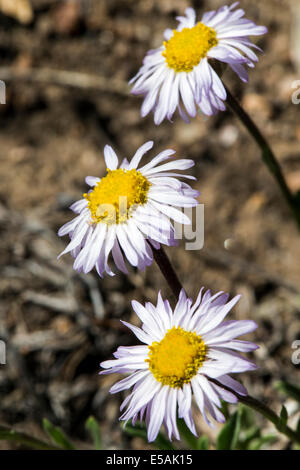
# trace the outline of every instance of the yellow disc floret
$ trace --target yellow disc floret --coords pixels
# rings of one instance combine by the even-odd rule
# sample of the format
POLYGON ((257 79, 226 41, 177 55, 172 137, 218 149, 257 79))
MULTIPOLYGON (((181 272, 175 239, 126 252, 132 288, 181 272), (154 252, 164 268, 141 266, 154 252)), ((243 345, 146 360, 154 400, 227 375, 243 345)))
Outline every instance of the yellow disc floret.
POLYGON ((147 194, 151 184, 140 172, 135 169, 129 170, 121 169, 111 170, 107 169, 107 175, 101 179, 90 193, 82 195, 88 202, 88 207, 91 213, 92 221, 95 223, 103 222, 109 224, 120 223, 125 222, 131 215, 132 211, 136 205, 142 205, 146 203, 147 199, 147 194))
POLYGON ((197 374, 198 370, 202 366, 206 356, 207 348, 202 338, 195 333, 186 331, 180 327, 174 327, 168 331, 160 342, 154 342, 149 348, 149 356, 146 360, 149 364, 149 368, 156 380, 160 382, 164 385, 168 385, 172 387, 181 387, 185 383, 189 383, 192 377, 197 374))
POLYGON ((212 28, 200 22, 197 25, 191 28, 184 28, 180 31, 174 30, 173 35, 170 40, 164 42, 165 50, 161 53, 164 56, 169 67, 173 69, 177 72, 189 72, 193 70, 194 66, 198 65, 202 58, 206 57, 207 53, 211 48, 216 46, 218 43, 216 31, 212 28))

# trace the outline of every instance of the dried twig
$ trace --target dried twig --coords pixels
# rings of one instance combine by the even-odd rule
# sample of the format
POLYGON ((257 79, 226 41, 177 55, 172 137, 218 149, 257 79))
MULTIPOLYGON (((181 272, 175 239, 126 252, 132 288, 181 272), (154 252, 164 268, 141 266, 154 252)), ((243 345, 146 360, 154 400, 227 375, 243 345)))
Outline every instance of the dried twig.
POLYGON ((89 294, 91 299, 92 304, 95 315, 98 319, 103 319, 105 314, 105 309, 103 299, 100 290, 99 286, 96 280, 93 276, 89 275, 88 276, 80 275, 80 279, 86 284, 89 290, 89 294))
POLYGON ((23 297, 24 301, 31 302, 38 305, 48 308, 55 311, 62 312, 69 314, 77 310, 78 310, 78 306, 74 297, 69 296, 65 295, 60 297, 51 295, 43 294, 28 290, 28 291, 24 292, 23 297))
POLYGON ((24 349, 28 352, 43 350, 44 351, 54 351, 73 350, 77 348, 86 341, 86 337, 84 333, 74 329, 69 332, 69 335, 60 335, 56 332, 52 330, 46 330, 29 333, 19 333, 11 338, 11 343, 18 349, 24 349))
POLYGON ((106 92, 123 96, 127 96, 129 92, 129 88, 126 82, 101 76, 78 72, 73 71, 57 70, 45 68, 27 68, 22 70, 12 67, 0 67, 0 79, 6 82, 17 82, 38 83, 90 90, 96 90, 102 92, 106 92))

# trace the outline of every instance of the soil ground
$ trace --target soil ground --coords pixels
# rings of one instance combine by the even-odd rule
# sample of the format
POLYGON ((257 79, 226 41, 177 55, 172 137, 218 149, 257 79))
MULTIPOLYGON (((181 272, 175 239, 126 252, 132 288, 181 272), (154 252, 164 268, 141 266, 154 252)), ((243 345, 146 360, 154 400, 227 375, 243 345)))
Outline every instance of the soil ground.
MULTIPOLYGON (((0 338, 7 342, 7 364, 0 366, 0 423, 41 436, 41 418, 46 417, 59 426, 75 441, 86 441, 84 422, 91 413, 100 421, 104 448, 145 448, 145 443, 137 438, 131 439, 122 432, 118 420, 121 396, 109 396, 108 389, 117 377, 98 378, 99 362, 110 357, 117 346, 133 344, 135 339, 121 326, 120 319, 137 322, 130 308, 130 299, 155 301, 158 290, 168 297, 170 292, 155 264, 142 273, 131 270, 129 276, 119 275, 101 280, 93 273, 84 277, 73 272, 71 256, 56 260, 67 241, 56 236, 58 228, 72 217, 67 207, 86 190, 84 179, 86 175, 101 175, 104 171, 103 148, 108 142, 123 156, 131 157, 138 146, 151 138, 156 144, 151 156, 166 148, 175 148, 178 155, 194 159, 196 164, 192 172, 198 178, 194 186, 202 192, 199 201, 205 205, 205 242, 203 250, 186 252, 183 246, 167 250, 188 293, 194 297, 202 286, 244 295, 232 316, 239 319, 253 318, 260 326, 250 338, 262 346, 254 356, 261 369, 242 378, 250 392, 279 411, 282 398, 274 389, 274 382, 280 378, 299 383, 299 367, 291 363, 293 341, 300 339, 299 257, 300 253, 299 233, 272 178, 261 161, 260 152, 231 112, 222 113, 211 119, 196 118, 189 126, 178 119, 155 127, 152 116, 140 119, 141 99, 126 94, 126 82, 136 73, 147 50, 160 45, 164 28, 175 26, 174 17, 191 4, 200 12, 222 6, 222 0, 127 0, 95 0, 76 2, 32 0, 33 18, 29 24, 23 24, 14 18, 0 13, 0 78, 6 77, 7 105, 0 105, 0 242, 1 272, 0 338), (99 76, 103 79, 102 90, 58 85, 55 79, 42 83, 34 79, 31 70, 63 70, 99 76), (30 78, 25 81, 15 76, 29 71, 30 78)), ((293 82, 300 79, 293 37, 296 2, 285 0, 245 0, 240 2, 250 18, 269 27, 270 33, 256 42, 264 51, 256 68, 250 71, 250 83, 246 86, 227 70, 223 78, 267 136, 277 154, 291 189, 300 190, 300 107, 292 104, 293 82)), ((200 431, 210 433, 199 415, 196 422, 200 431)), ((283 448, 286 442, 279 439, 274 448, 283 448)), ((1 448, 10 448, 9 444, 1 442, 1 448)))

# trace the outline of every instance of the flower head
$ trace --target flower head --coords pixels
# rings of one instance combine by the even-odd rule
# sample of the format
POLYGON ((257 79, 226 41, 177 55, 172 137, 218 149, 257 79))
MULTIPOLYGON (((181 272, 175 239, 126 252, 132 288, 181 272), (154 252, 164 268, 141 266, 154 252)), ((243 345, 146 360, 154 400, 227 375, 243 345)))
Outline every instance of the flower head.
POLYGON ((257 325, 252 321, 222 321, 241 297, 237 296, 228 302, 228 295, 220 292, 213 296, 209 291, 204 292, 202 288, 194 305, 183 290, 173 312, 167 300, 163 300, 159 293, 156 307, 149 302, 144 306, 135 301, 132 302, 133 308, 143 323, 141 328, 125 323, 144 345, 129 347, 119 347, 114 354, 116 359, 103 362, 100 366, 105 369, 101 374, 116 373, 127 373, 131 375, 116 383, 109 392, 114 393, 134 387, 121 406, 121 410, 128 406, 121 419, 127 421, 131 419, 134 425, 138 417, 146 419, 149 441, 154 441, 163 423, 170 437, 180 438, 176 423, 176 417, 183 418, 192 433, 197 434, 192 414, 192 396, 193 396, 206 422, 212 426, 208 413, 218 422, 224 422, 225 418, 220 410, 222 400, 231 403, 237 402, 237 396, 221 386, 223 385, 241 395, 247 395, 246 389, 229 375, 255 369, 257 365, 242 356, 237 352, 249 352, 258 348, 254 343, 235 339, 256 329, 257 325), (214 383, 214 378, 219 384, 214 383))
POLYGON ((120 166, 117 155, 109 145, 104 148, 104 153, 107 170, 106 174, 102 179, 90 176, 86 178, 86 182, 92 189, 83 195, 83 199, 76 202, 71 206, 72 210, 79 215, 62 227, 58 232, 59 236, 69 235, 71 241, 61 255, 70 252, 75 259, 74 269, 87 273, 95 267, 102 278, 105 271, 110 275, 114 274, 108 264, 110 253, 118 269, 127 273, 124 257, 134 266, 143 269, 152 263, 153 259, 152 247, 158 249, 160 244, 171 245, 175 244, 174 228, 170 219, 183 224, 191 224, 190 219, 177 208, 191 208, 198 204, 196 198, 200 193, 194 190, 187 184, 179 180, 177 176, 192 179, 196 179, 188 175, 174 173, 173 170, 185 170, 194 166, 194 161, 185 159, 176 160, 160 165, 174 155, 175 151, 168 149, 160 153, 147 164, 138 169, 142 156, 153 147, 153 142, 149 141, 139 148, 130 162, 124 159, 120 166))
POLYGON ((199 23, 196 19, 196 12, 191 8, 187 8, 184 17, 177 17, 179 24, 176 30, 167 29, 164 34, 166 40, 161 47, 148 53, 140 70, 130 83, 134 83, 132 93, 146 95, 141 110, 143 118, 153 109, 155 124, 159 124, 167 117, 170 121, 177 107, 181 117, 188 122, 188 115, 195 118, 197 111, 197 107, 206 115, 212 115, 225 110, 226 90, 221 80, 211 64, 211 60, 219 61, 228 64, 238 75, 242 81, 247 82, 249 77, 243 65, 253 67, 258 58, 251 48, 260 49, 251 42, 249 36, 263 35, 268 29, 244 18, 245 11, 241 9, 235 9, 239 2, 235 2, 232 6, 223 6, 218 10, 205 13, 199 23))

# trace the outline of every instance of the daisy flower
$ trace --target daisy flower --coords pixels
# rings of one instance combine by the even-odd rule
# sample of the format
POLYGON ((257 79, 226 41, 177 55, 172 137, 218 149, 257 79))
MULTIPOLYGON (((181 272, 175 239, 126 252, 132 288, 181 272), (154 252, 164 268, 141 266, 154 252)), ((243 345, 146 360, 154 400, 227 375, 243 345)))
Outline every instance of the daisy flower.
POLYGON ((258 326, 252 321, 222 321, 241 297, 237 296, 228 302, 228 295, 220 292, 212 296, 210 291, 203 292, 202 288, 194 305, 182 289, 176 308, 172 311, 169 302, 158 295, 157 306, 147 302, 145 307, 136 301, 132 301, 133 308, 143 323, 141 328, 122 322, 131 329, 138 339, 145 344, 132 347, 119 347, 114 354, 116 359, 103 362, 100 367, 106 369, 99 374, 122 373, 131 374, 117 383, 110 389, 111 394, 134 387, 121 406, 121 410, 127 407, 120 419, 135 423, 139 416, 141 421, 145 415, 149 441, 154 441, 163 423, 170 438, 180 439, 176 423, 176 415, 183 419, 193 434, 197 435, 192 414, 192 400, 193 396, 206 422, 213 426, 208 414, 218 422, 224 422, 225 418, 220 410, 222 400, 231 403, 237 403, 237 396, 221 387, 226 386, 241 395, 247 395, 246 389, 229 375, 255 369, 257 365, 237 353, 253 351, 258 347, 253 343, 235 339, 240 336, 252 332, 258 326), (216 379, 221 385, 217 385, 210 379, 216 379))
POLYGON ((184 16, 177 17, 179 24, 176 30, 167 29, 164 34, 165 40, 162 46, 157 49, 149 51, 139 72, 129 83, 135 83, 132 90, 133 94, 145 96, 141 110, 142 117, 146 116, 150 111, 154 110, 154 122, 158 125, 167 117, 170 121, 177 107, 181 117, 189 123, 188 115, 195 118, 198 106, 204 115, 213 115, 226 109, 224 102, 227 97, 225 88, 220 78, 211 65, 211 60, 220 61, 229 65, 242 81, 248 82, 248 75, 244 65, 254 68, 254 63, 258 61, 257 55, 253 52, 253 48, 262 51, 258 47, 251 43, 249 36, 258 36, 266 33, 268 28, 256 24, 244 17, 245 13, 243 9, 236 9, 239 1, 230 6, 223 6, 218 10, 205 13, 200 21, 197 21, 195 10, 191 8, 187 8, 184 16))
POLYGON ((143 155, 153 147, 153 142, 149 141, 140 147, 130 161, 124 159, 119 167, 119 159, 113 149, 107 145, 104 149, 104 156, 107 169, 106 175, 102 178, 88 176, 85 181, 92 189, 83 195, 82 199, 74 203, 70 208, 79 215, 61 227, 58 233, 59 236, 69 235, 71 241, 61 255, 70 252, 75 259, 73 269, 87 273, 95 267, 101 278, 106 271, 109 275, 114 275, 108 263, 110 252, 117 268, 127 274, 124 256, 132 266, 143 269, 152 263, 153 257, 152 247, 158 249, 160 244, 169 245, 176 245, 174 228, 171 219, 181 224, 191 224, 190 220, 179 208, 192 208, 198 204, 196 198, 200 193, 194 190, 187 184, 181 181, 176 177, 182 177, 195 180, 192 176, 176 173, 172 170, 186 170, 194 165, 193 160, 181 159, 163 163, 175 154, 174 150, 168 149, 161 152, 147 164, 138 168, 143 155))

